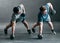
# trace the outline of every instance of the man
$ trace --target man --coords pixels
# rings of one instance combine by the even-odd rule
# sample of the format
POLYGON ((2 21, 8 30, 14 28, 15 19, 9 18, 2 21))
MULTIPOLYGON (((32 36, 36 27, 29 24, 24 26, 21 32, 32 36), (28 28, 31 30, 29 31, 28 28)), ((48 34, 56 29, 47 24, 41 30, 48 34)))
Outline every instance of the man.
POLYGON ((42 39, 43 35, 42 36, 43 26, 43 22, 47 22, 51 28, 52 33, 56 34, 56 32, 54 30, 53 23, 51 21, 51 17, 50 19, 49 12, 52 13, 50 14, 55 14, 57 12, 53 9, 53 5, 51 3, 47 3, 47 4, 40 7, 40 11, 38 15, 38 19, 36 24, 35 22, 32 28, 32 32, 35 33, 35 29, 33 29, 37 26, 39 26, 39 30, 38 37, 40 39, 42 39), (50 12, 49 10, 50 10, 52 11, 50 12))
POLYGON ((25 19, 25 9, 23 4, 21 4, 18 6, 13 8, 13 12, 12 17, 10 22, 6 27, 4 30, 4 32, 7 36, 7 31, 11 26, 12 28, 12 33, 10 37, 12 39, 14 39, 15 35, 14 36, 15 32, 15 27, 17 22, 22 22, 27 29, 28 34, 31 34, 31 32, 29 28, 28 23, 25 19))

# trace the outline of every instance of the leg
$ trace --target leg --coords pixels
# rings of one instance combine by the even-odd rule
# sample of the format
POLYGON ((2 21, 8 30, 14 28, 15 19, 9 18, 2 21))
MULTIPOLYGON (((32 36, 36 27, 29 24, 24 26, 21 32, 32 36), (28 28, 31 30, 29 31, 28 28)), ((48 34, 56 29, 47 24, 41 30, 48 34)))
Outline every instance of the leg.
POLYGON ((14 35, 15 31, 16 22, 13 22, 12 25, 12 35, 14 35))
POLYGON ((5 29, 9 29, 10 26, 11 28, 12 24, 11 23, 7 25, 5 29))
POLYGON ((35 33, 35 29, 34 28, 40 24, 38 23, 34 23, 32 28, 32 32, 35 33))
POLYGON ((38 23, 34 23, 32 29, 33 29, 40 24, 38 23))
POLYGON ((10 37, 10 39, 14 39, 15 35, 13 34, 15 34, 15 30, 16 22, 12 22, 12 33, 10 37))
POLYGON ((31 34, 31 32, 29 28, 28 24, 26 20, 25 20, 22 22, 26 28, 28 32, 28 34, 31 34))
POLYGON ((55 34, 57 33, 54 31, 53 23, 52 22, 48 22, 49 26, 51 27, 51 31, 55 34))
POLYGON ((40 22, 39 27, 39 34, 41 34, 42 36, 43 26, 43 22, 40 22))
POLYGON ((39 31, 38 38, 41 39, 42 39, 43 35, 42 37, 43 26, 43 22, 40 22, 39 27, 39 31))
POLYGON ((52 22, 48 22, 49 26, 50 26, 51 30, 55 30, 54 29, 52 22))
POLYGON ((7 31, 9 28, 9 27, 13 26, 10 24, 12 23, 8 24, 4 30, 5 35, 7 35, 7 31))
POLYGON ((29 30, 29 27, 27 21, 23 21, 22 23, 23 23, 27 30, 29 30))

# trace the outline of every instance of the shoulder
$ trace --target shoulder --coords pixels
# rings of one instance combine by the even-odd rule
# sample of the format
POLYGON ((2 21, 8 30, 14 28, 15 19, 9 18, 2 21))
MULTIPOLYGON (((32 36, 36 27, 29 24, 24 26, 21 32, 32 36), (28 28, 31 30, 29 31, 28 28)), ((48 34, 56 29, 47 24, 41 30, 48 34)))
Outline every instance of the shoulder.
POLYGON ((13 12, 12 17, 16 17, 18 15, 14 13, 13 12))
POLYGON ((22 8, 24 8, 24 5, 22 4, 18 5, 22 8))
POLYGON ((13 13, 12 16, 13 14, 13 16, 17 14, 13 13))
POLYGON ((50 2, 46 4, 49 6, 49 8, 52 4, 50 2))
POLYGON ((38 16, 41 16, 43 14, 40 12, 39 11, 38 16))

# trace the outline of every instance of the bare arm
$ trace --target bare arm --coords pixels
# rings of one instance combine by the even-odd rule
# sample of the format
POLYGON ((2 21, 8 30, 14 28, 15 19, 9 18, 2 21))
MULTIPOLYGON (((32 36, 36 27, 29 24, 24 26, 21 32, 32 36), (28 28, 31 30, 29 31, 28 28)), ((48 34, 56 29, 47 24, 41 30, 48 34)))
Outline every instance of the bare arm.
POLYGON ((51 3, 47 3, 49 6, 52 11, 53 9, 53 5, 51 3))
POLYGON ((47 3, 49 6, 51 10, 51 14, 54 14, 52 15, 56 14, 56 11, 54 9, 52 4, 51 3, 47 3))
POLYGON ((21 12, 25 14, 26 12, 25 13, 25 8, 23 4, 20 4, 21 10, 21 12))

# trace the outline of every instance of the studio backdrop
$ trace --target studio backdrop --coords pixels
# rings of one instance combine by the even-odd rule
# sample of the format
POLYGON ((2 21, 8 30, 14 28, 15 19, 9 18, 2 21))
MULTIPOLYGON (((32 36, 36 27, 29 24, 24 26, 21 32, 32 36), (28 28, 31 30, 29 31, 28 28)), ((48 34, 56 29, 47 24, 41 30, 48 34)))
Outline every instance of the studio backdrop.
POLYGON ((39 11, 39 7, 42 5, 46 4, 47 2, 51 2, 53 4, 54 8, 57 12, 56 15, 51 15, 52 20, 53 22, 56 21, 60 21, 60 4, 59 6, 60 1, 58 0, 0 0, 0 22, 9 22, 11 18, 12 12, 13 14, 12 8, 13 10, 13 7, 17 6, 21 3, 23 3, 25 7, 26 11, 26 20, 29 22, 33 22, 37 21, 37 15, 39 11))

